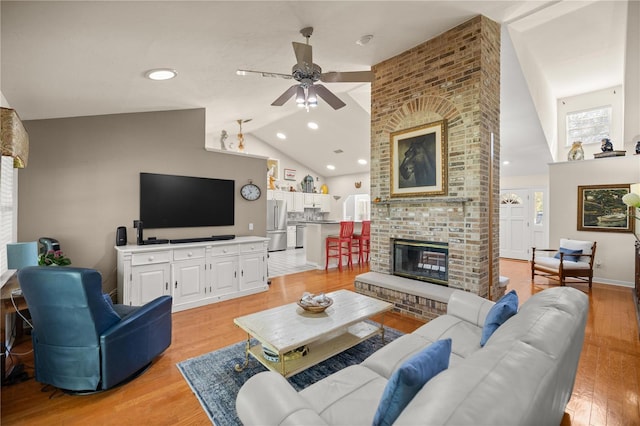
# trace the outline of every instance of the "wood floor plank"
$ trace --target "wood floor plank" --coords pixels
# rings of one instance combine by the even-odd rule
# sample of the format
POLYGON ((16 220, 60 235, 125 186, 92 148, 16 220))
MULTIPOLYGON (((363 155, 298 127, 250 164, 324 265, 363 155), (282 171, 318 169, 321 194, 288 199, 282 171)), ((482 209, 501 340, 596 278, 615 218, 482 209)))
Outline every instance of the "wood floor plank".
MULTIPOLYGON (((306 291, 317 293, 353 288, 354 277, 367 269, 357 266, 351 271, 311 271, 275 278, 267 292, 236 299, 173 314, 173 334, 171 347, 156 360, 148 371, 130 383, 104 393, 82 397, 65 395, 49 399, 50 392, 41 392, 42 385, 33 380, 1 388, 1 425, 85 425, 89 422, 102 425, 152 424, 157 425, 206 425, 211 423, 177 368, 176 363, 241 341, 247 336, 233 324, 233 318, 295 301, 306 291)), ((590 307, 584 344, 573 393, 562 422, 562 426, 595 425, 640 425, 640 344, 631 289, 595 284, 589 294, 587 285, 575 285, 590 296, 590 307)), ((499 274, 510 278, 508 290, 516 289, 521 305, 534 293, 556 286, 538 276, 532 285, 529 262, 502 259, 499 274)), ((384 324, 409 333, 422 325, 421 321, 396 314, 386 314, 384 324)), ((26 352, 32 347, 28 338, 23 340, 14 348, 14 352, 26 352)), ((26 370, 32 375, 33 356, 19 357, 30 367, 26 370)))

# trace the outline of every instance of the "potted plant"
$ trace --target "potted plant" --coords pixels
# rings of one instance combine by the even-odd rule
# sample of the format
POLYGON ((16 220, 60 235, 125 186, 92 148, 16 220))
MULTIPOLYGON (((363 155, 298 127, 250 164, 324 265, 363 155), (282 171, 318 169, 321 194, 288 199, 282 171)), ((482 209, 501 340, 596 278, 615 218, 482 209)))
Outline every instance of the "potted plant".
POLYGON ((45 253, 41 253, 38 258, 38 265, 43 266, 66 266, 71 264, 71 261, 68 257, 64 256, 63 252, 59 250, 55 251, 54 250, 50 250, 45 253))

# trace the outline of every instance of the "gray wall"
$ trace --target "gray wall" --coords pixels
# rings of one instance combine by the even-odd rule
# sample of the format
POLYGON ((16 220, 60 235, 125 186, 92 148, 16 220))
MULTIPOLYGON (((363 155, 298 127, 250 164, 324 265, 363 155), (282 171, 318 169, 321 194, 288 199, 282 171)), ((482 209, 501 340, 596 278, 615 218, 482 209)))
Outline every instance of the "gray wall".
POLYGON ((19 171, 18 241, 33 241, 44 235, 58 239, 65 254, 71 258, 74 266, 95 268, 103 272, 103 287, 106 292, 116 287, 115 270, 116 266, 115 231, 117 226, 127 226, 128 242, 135 244, 135 230, 132 226, 133 220, 139 217, 139 172, 147 172, 228 179, 236 180, 235 226, 145 230, 145 237, 174 238, 209 236, 215 234, 266 235, 266 190, 265 185, 266 159, 204 151, 205 109, 109 115, 28 121, 24 123, 30 137, 30 153, 28 167, 19 171), (245 201, 239 194, 240 189, 250 178, 263 189, 264 196, 255 202, 245 201), (249 232, 249 222, 254 224, 254 230, 249 232))

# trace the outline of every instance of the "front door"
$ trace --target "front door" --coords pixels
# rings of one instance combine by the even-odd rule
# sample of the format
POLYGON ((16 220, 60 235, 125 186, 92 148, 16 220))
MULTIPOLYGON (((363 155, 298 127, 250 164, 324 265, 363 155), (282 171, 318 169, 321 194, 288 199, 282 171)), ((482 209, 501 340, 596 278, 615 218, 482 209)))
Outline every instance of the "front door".
POLYGON ((528 201, 528 190, 507 190, 501 192, 500 209, 500 257, 526 260, 529 259, 529 249, 531 245, 530 234, 530 224, 528 218, 530 209, 528 201))

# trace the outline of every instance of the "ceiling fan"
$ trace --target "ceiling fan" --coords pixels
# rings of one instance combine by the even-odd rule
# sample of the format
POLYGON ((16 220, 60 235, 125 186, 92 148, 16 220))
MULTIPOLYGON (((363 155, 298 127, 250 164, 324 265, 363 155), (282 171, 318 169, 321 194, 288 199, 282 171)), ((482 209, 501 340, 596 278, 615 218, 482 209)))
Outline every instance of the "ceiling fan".
POLYGON ((245 75, 250 72, 260 74, 264 77, 269 77, 289 79, 295 79, 298 83, 293 85, 270 105, 275 106, 281 106, 294 96, 298 106, 307 108, 317 106, 317 96, 321 98, 336 110, 345 106, 346 104, 322 84, 316 84, 317 81, 328 83, 343 82, 353 83, 362 82, 371 82, 374 74, 370 71, 340 72, 332 72, 322 73, 321 67, 314 63, 312 59, 312 47, 309 43, 309 39, 313 32, 313 27, 306 27, 299 31, 306 39, 306 43, 292 42, 297 62, 292 68, 292 74, 285 74, 247 70, 237 70, 237 75, 245 75))

